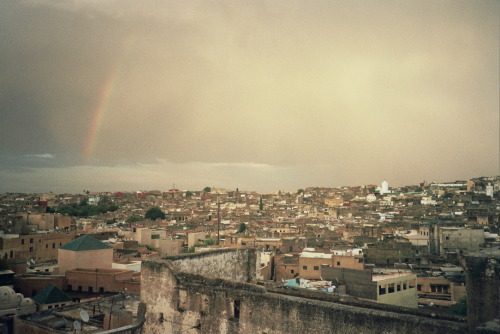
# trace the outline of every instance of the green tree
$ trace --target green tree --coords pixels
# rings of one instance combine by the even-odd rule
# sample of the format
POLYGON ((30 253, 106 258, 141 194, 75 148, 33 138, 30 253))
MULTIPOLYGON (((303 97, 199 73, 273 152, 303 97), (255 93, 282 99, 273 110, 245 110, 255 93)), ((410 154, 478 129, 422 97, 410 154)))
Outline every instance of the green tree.
POLYGON ((304 189, 298 189, 297 194, 300 194, 304 193, 304 189))
POLYGON ((131 223, 139 221, 143 220, 142 219, 142 218, 134 216, 130 217, 126 220, 126 222, 131 223))
POLYGON ((260 199, 259 206, 259 210, 262 211, 263 209, 263 205, 262 196, 260 199))
POLYGON ((237 232, 238 233, 242 233, 246 231, 247 229, 247 227, 245 223, 241 223, 239 226, 239 228, 237 232))
POLYGON ((204 192, 211 193, 212 190, 210 186, 209 188, 208 186, 204 188, 204 192))
POLYGON ((147 211, 145 215, 145 219, 153 220, 160 219, 165 219, 165 214, 161 209, 157 207, 153 207, 147 211))

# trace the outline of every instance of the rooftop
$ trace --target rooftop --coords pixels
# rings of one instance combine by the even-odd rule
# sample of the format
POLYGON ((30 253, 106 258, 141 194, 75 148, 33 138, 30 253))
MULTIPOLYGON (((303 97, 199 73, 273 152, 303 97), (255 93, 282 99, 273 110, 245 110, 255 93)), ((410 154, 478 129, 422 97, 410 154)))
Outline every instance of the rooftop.
POLYGON ((109 249, 114 248, 98 240, 90 235, 87 234, 66 244, 61 246, 60 249, 68 250, 73 251, 86 251, 90 250, 109 249))

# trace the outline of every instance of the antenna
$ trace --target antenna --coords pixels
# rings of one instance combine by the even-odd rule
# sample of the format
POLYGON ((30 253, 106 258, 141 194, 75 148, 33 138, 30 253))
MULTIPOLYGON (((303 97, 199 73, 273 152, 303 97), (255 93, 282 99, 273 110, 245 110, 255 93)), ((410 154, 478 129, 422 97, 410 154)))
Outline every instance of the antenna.
POLYGON ((86 310, 81 310, 80 313, 80 317, 84 322, 88 322, 90 318, 89 319, 89 315, 86 310))

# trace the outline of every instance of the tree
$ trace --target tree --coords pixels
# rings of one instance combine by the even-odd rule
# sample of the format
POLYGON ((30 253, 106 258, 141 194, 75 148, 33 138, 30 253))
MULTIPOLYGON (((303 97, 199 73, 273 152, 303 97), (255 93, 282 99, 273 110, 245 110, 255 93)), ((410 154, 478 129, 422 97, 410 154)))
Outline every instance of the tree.
POLYGON ((297 194, 301 194, 305 192, 304 191, 303 189, 298 189, 297 194))
POLYGON ((210 193, 212 189, 210 188, 212 187, 208 187, 208 186, 204 188, 204 192, 210 193))
POLYGON ((153 207, 147 211, 145 215, 145 219, 153 220, 160 219, 165 219, 165 214, 161 209, 157 207, 153 207))
POLYGON ((241 223, 239 226, 239 228, 237 232, 238 233, 242 233, 246 231, 247 229, 247 227, 245 223, 241 223))
POLYGON ((260 199, 259 206, 259 210, 262 211, 263 210, 263 206, 262 197, 260 199))

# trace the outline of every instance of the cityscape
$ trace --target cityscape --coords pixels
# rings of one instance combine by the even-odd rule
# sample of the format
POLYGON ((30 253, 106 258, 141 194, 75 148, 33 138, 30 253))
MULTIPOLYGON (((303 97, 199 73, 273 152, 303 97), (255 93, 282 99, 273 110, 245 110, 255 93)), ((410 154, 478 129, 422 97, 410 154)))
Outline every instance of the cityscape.
POLYGON ((51 333, 300 334, 307 333, 384 334, 485 334, 500 333, 500 8, 499 0, 369 0, 301 1, 163 0, 21 0, 0 2, 0 314, 0 334, 51 333))
POLYGON ((0 198, 0 241, 2 305, 0 311, 4 332, 24 333, 31 332, 56 333, 72 332, 141 333, 302 333, 307 330, 324 333, 342 333, 375 331, 425 333, 439 330, 449 333, 492 333, 498 330, 500 263, 500 175, 460 181, 423 183, 402 187, 391 187, 388 181, 370 185, 330 188, 310 187, 292 192, 259 193, 251 191, 210 187, 193 191, 175 189, 128 192, 94 192, 85 190, 78 194, 38 194, 4 193, 0 198))

